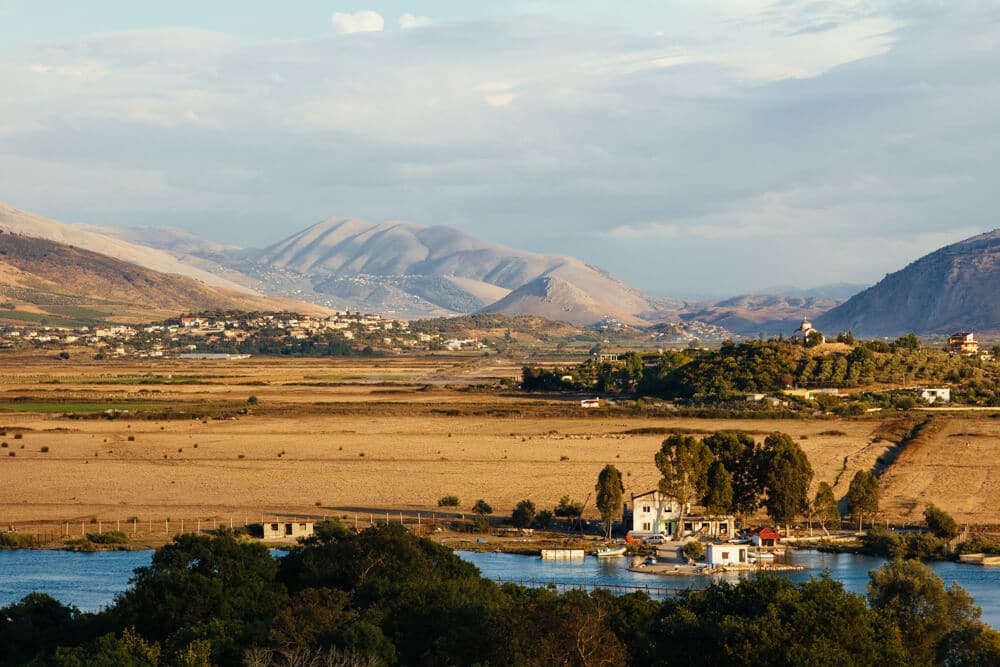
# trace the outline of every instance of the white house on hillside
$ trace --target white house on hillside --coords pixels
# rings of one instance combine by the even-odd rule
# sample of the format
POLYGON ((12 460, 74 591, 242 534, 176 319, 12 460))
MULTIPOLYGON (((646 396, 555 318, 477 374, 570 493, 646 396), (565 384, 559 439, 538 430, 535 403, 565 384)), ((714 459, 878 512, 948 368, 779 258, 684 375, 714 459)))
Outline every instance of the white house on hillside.
POLYGON ((652 490, 638 495, 632 493, 630 503, 625 503, 623 521, 633 535, 646 535, 661 533, 671 537, 698 536, 728 538, 734 534, 735 520, 732 515, 706 516, 690 515, 690 504, 685 510, 683 530, 678 530, 681 506, 677 500, 656 490, 652 490))

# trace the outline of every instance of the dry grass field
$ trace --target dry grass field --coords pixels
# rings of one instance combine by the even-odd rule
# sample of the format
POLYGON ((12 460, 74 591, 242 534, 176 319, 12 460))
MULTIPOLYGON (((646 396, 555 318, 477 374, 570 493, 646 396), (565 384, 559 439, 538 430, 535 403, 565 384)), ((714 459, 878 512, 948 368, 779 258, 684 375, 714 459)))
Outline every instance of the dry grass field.
MULTIPOLYGON (((61 521, 223 517, 259 519, 260 515, 305 514, 320 516, 359 509, 437 510, 436 499, 454 493, 465 512, 478 497, 488 500, 497 514, 507 514, 520 499, 531 498, 540 508, 553 507, 564 494, 584 501, 604 464, 613 463, 625 473, 626 493, 651 490, 659 477, 652 458, 669 428, 707 434, 716 430, 744 430, 761 439, 774 430, 789 433, 809 455, 819 481, 831 482, 842 496, 855 470, 871 469, 892 444, 876 437, 886 429, 881 419, 708 420, 637 416, 624 411, 580 411, 575 400, 470 390, 462 385, 517 374, 518 363, 454 355, 341 360, 253 359, 237 362, 59 362, 28 358, 0 365, 0 458, 0 524, 42 520, 61 521), (100 415, 107 408, 130 410, 129 416, 110 419, 100 415), (68 418, 67 411, 91 418, 68 418)), ((883 477, 885 518, 913 521, 928 501, 936 503, 964 522, 999 523, 995 446, 1000 446, 1000 421, 985 416, 935 416, 935 427, 913 442, 883 477)), ((586 514, 596 516, 592 501, 586 514)))

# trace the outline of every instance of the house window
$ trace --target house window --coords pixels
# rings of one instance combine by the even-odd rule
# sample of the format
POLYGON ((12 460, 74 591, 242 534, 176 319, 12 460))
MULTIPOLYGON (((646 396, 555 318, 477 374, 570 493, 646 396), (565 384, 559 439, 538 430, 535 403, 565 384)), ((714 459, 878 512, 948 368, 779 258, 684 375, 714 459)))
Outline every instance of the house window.
POLYGON ((647 532, 651 531, 651 523, 645 521, 642 525, 642 531, 647 532))
POLYGON ((721 552, 721 559, 725 561, 729 560, 730 555, 728 551, 724 552, 721 552))
POLYGON ((272 523, 271 526, 271 530, 277 532, 279 529, 279 524, 275 523, 272 523))
POLYGON ((651 511, 651 507, 647 505, 643 506, 642 510, 644 513, 648 513, 651 511))
POLYGON ((686 522, 685 525, 685 530, 688 531, 692 531, 693 529, 693 524, 690 522, 686 522))
POLYGON ((285 525, 285 534, 288 535, 292 535, 293 533, 293 524, 289 523, 285 525))
POLYGON ((719 525, 718 532, 721 533, 728 533, 728 524, 726 523, 720 523, 719 525))

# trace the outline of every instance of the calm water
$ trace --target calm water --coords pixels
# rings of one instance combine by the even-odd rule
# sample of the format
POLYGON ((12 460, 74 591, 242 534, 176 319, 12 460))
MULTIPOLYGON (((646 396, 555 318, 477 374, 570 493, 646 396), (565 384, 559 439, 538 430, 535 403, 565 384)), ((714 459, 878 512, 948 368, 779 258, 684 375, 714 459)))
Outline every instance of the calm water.
MULTIPOLYGON (((33 591, 48 593, 62 602, 87 611, 95 611, 113 602, 115 595, 125 590, 134 568, 150 564, 153 551, 84 553, 21 550, 17 551, 0 551, 0 606, 11 604, 33 591)), ((628 558, 597 559, 592 557, 577 561, 543 561, 537 557, 492 553, 457 552, 460 557, 475 564, 486 578, 516 580, 586 585, 598 584, 649 587, 676 591, 705 586, 718 579, 737 580, 737 575, 719 575, 715 577, 668 577, 628 572, 628 558)), ((785 573, 792 581, 803 581, 826 570, 848 590, 864 594, 869 572, 885 562, 878 558, 845 554, 827 554, 811 551, 789 552, 790 562, 807 567, 806 571, 785 573)), ((931 564, 932 569, 948 583, 955 581, 971 594, 983 610, 983 621, 1000 629, 1000 568, 988 568, 944 562, 931 564)))

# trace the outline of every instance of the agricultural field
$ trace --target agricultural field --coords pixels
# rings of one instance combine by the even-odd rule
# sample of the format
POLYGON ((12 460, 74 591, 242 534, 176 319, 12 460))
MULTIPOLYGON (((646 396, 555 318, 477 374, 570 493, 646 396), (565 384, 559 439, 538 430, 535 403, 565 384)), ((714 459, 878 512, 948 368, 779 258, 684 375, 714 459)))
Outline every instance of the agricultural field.
MULTIPOLYGON (((530 395, 496 386, 498 380, 516 377, 521 361, 467 354, 358 359, 251 359, 239 361, 60 362, 27 357, 0 364, 0 368, 0 525, 16 522, 195 518, 295 514, 319 516, 356 512, 437 510, 437 498, 458 495, 461 513, 482 497, 502 516, 524 497, 551 509, 564 494, 583 502, 592 491, 599 469, 611 462, 623 471, 627 495, 653 489, 659 477, 652 458, 668 432, 706 434, 719 430, 743 430, 761 439, 775 430, 789 433, 807 454, 815 471, 814 485, 826 480, 843 496, 855 471, 883 466, 883 519, 916 522, 925 504, 933 501, 963 522, 1000 524, 1000 511, 988 499, 998 497, 995 448, 1000 441, 1000 422, 987 413, 940 415, 899 453, 893 444, 920 417, 902 418, 694 419, 617 408, 579 409, 578 397, 530 395)), ((584 516, 597 516, 592 499, 584 516)))

